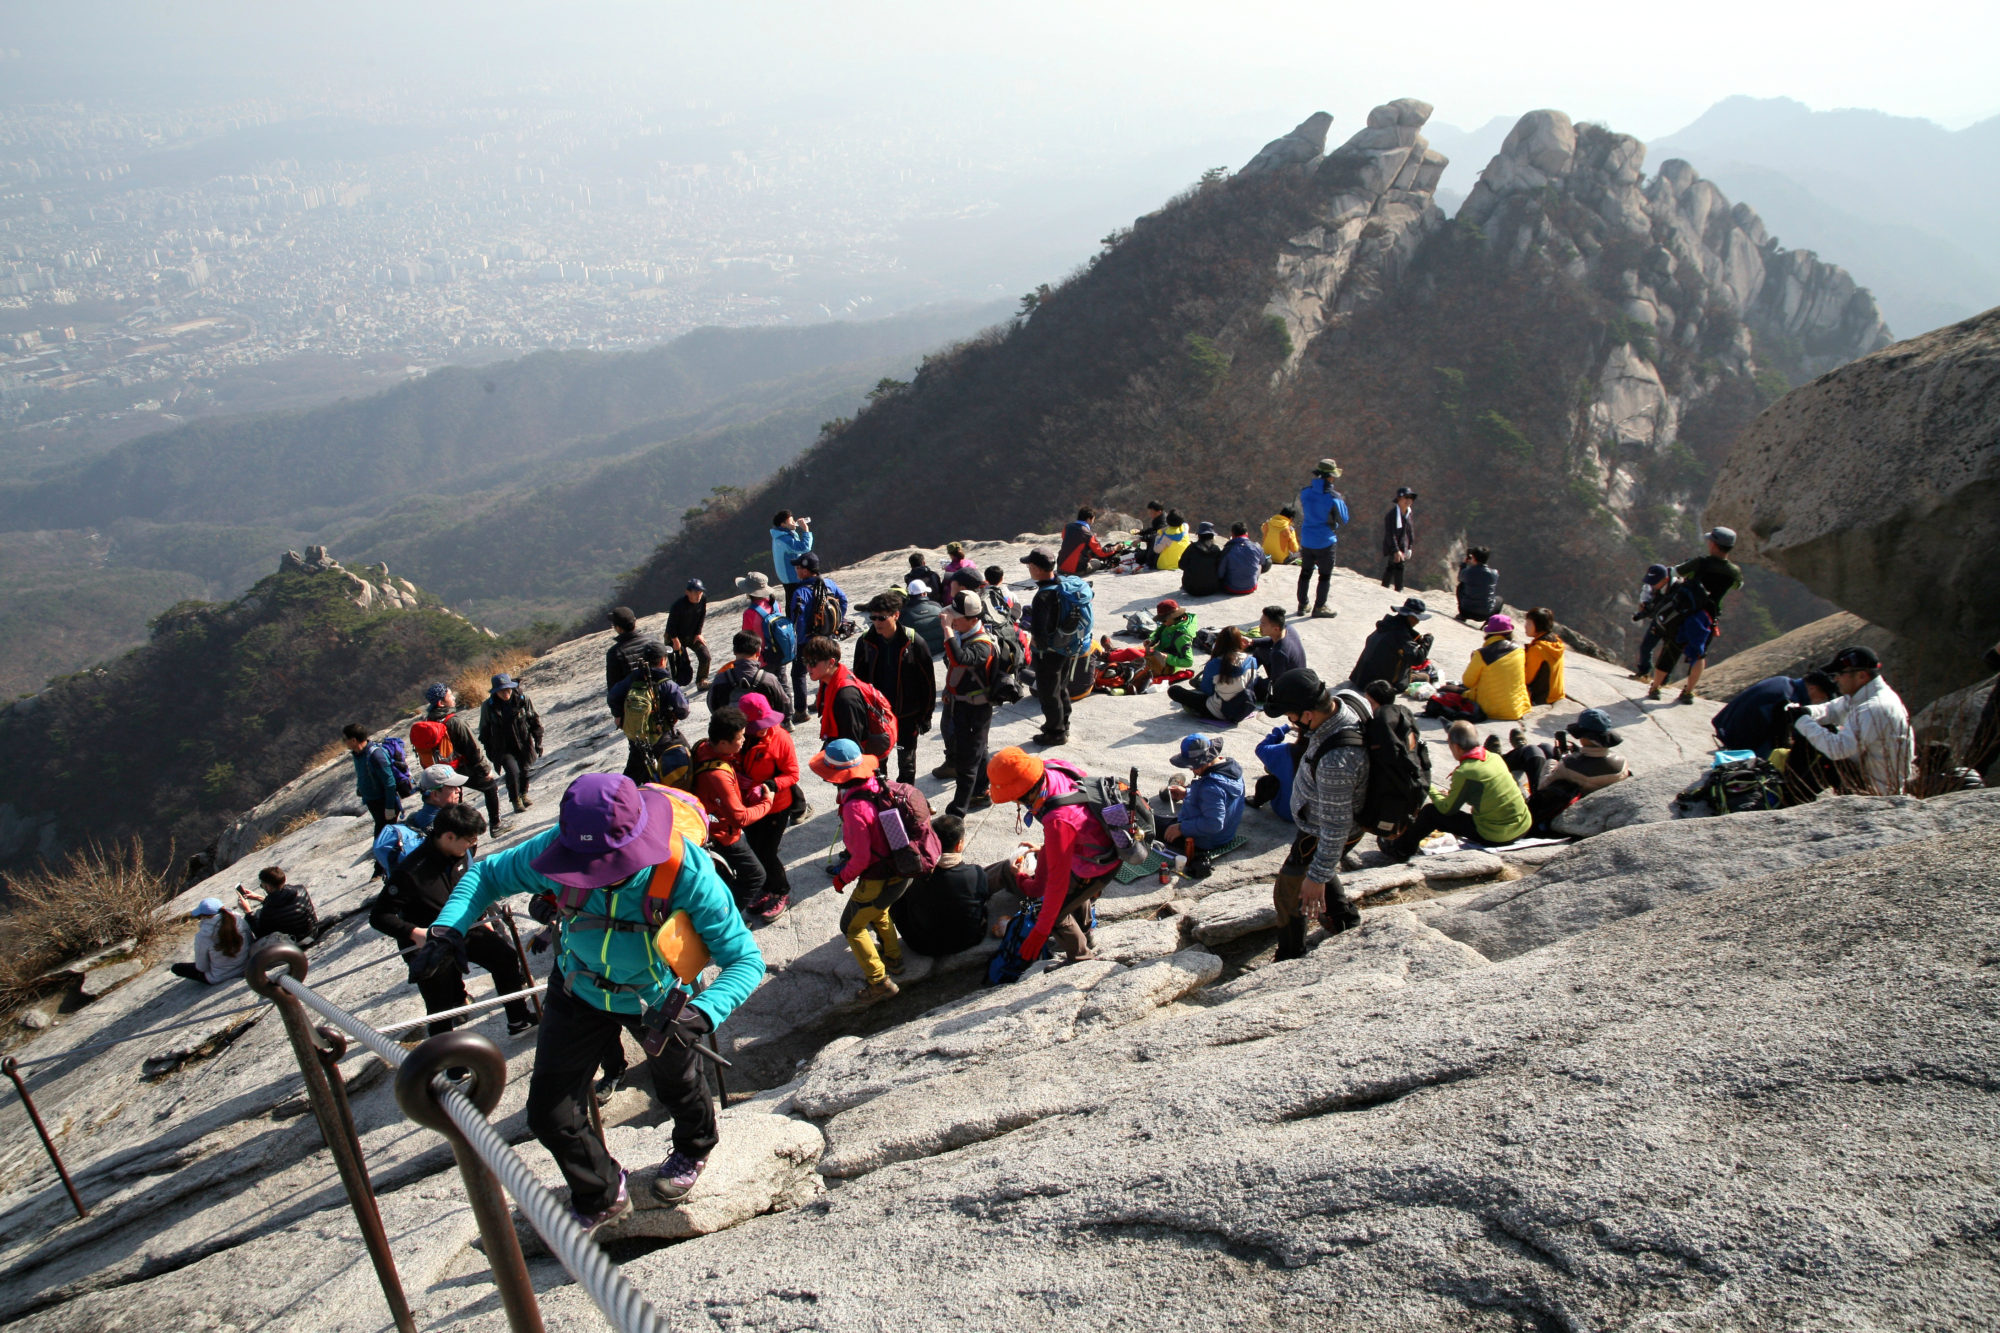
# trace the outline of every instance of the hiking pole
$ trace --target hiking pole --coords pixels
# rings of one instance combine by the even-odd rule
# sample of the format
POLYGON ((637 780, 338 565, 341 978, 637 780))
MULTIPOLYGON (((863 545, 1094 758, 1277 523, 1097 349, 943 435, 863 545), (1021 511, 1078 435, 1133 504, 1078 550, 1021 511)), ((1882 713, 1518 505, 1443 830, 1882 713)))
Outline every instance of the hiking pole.
POLYGON ((0 1068, 12 1082, 77 1213, 80 1220, 89 1214, 20 1074, 18 1061, 11 1055, 0 1061, 0 1068))
MULTIPOLYGON (((520 937, 511 905, 503 904, 499 908, 499 912, 506 925, 512 940, 513 947, 527 982, 532 983, 534 979, 528 956, 520 937)), ((529 995, 528 1002, 539 1022, 543 1013, 539 996, 529 995)))

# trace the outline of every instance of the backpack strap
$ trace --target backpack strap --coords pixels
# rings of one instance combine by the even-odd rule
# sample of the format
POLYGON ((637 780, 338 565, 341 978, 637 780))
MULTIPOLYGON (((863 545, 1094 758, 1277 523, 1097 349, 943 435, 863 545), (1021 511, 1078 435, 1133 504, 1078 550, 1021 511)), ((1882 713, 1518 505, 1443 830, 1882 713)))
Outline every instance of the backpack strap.
POLYGON ((684 866, 686 844, 691 838, 698 847, 706 844, 708 835, 708 817, 692 793, 656 784, 648 784, 649 788, 664 793, 669 799, 673 830, 667 857, 653 868, 644 903, 645 928, 654 928, 664 923, 672 913, 672 900, 679 876, 684 866))

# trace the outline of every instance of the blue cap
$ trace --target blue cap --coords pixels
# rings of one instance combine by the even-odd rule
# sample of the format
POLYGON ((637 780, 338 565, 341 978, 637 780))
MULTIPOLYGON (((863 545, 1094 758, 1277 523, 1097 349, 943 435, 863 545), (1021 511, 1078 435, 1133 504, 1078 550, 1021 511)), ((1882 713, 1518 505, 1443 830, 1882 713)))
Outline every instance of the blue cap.
POLYGON ((205 897, 190 912, 191 918, 202 919, 218 915, 224 910, 221 900, 214 897, 205 897))
POLYGON ((825 748, 826 757, 835 767, 846 767, 858 763, 862 755, 861 748, 854 740, 842 738, 834 741, 825 748))
POLYGON ((705 591, 705 585, 700 578, 689 578, 685 586, 688 591, 705 591))
POLYGON ((451 692, 443 682, 434 682, 425 689, 425 698, 428 703, 441 704, 451 692))
POLYGON ((1656 583, 1668 576, 1670 571, 1666 565, 1654 563, 1648 566, 1644 579, 1645 583, 1650 584, 1656 583))
POLYGON ((491 689, 496 690, 517 688, 517 683, 515 679, 506 673, 498 673, 491 678, 491 689))
POLYGON ((1182 737, 1179 753, 1170 758, 1170 763, 1178 768, 1191 769, 1207 766, 1220 761, 1223 756, 1224 738, 1200 733, 1192 733, 1182 737))

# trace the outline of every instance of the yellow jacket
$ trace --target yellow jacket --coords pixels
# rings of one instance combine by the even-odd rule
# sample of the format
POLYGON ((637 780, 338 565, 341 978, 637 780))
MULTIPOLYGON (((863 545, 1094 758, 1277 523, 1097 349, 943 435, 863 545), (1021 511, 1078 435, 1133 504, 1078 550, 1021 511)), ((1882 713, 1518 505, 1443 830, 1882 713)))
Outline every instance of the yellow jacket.
POLYGON ((1530 696, 1535 705, 1559 702, 1565 699, 1565 670, 1566 643, 1552 632, 1547 636, 1530 639, 1524 649, 1524 675, 1530 686, 1530 696), (1544 693, 1535 689, 1532 684, 1546 666, 1548 672, 1544 693))
POLYGON ((1490 720, 1517 720, 1525 716, 1531 705, 1526 685, 1525 654, 1507 635, 1488 635, 1485 643, 1471 658, 1462 677, 1466 692, 1490 720))
POLYGON ((1298 533, 1293 521, 1280 513, 1266 520, 1262 528, 1262 547, 1274 563, 1283 563, 1298 554, 1301 549, 1298 533))
POLYGON ((1191 543, 1188 526, 1184 524, 1178 526, 1163 528, 1156 542, 1158 558, 1156 567, 1161 570, 1179 570, 1181 556, 1191 543))

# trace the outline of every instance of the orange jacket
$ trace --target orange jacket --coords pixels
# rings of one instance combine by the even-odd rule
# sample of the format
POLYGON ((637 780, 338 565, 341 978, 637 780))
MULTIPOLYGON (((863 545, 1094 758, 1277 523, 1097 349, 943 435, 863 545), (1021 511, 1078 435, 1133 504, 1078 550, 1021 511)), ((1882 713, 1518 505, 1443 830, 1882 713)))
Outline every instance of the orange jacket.
POLYGON ((739 841, 746 826, 770 814, 773 808, 773 796, 767 789, 764 800, 747 806, 743 800, 738 771, 729 758, 715 755, 713 741, 702 740, 694 747, 695 793, 711 817, 710 839, 718 845, 729 846, 739 841))

